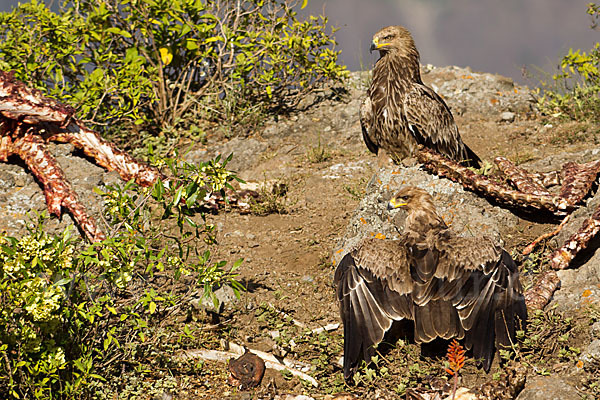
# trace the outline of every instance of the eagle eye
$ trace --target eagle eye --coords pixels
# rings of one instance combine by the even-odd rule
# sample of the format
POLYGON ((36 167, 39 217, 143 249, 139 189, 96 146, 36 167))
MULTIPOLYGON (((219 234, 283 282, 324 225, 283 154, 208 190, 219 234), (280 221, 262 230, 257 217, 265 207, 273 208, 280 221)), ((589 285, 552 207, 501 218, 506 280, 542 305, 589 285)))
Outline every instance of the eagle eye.
POLYGON ((382 39, 386 40, 389 40, 393 38, 393 35, 389 34, 391 35, 387 35, 382 39))

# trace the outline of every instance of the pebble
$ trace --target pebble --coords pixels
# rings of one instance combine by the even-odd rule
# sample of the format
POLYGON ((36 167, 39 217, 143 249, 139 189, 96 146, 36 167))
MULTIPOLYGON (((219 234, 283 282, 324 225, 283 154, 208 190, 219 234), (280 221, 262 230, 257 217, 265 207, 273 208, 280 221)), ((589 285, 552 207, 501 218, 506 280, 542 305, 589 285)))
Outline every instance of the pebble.
POLYGON ((515 119, 515 113, 506 111, 508 112, 503 112, 501 115, 501 120, 507 122, 513 122, 515 119))
POLYGON ((596 322, 591 326, 591 335, 593 338, 597 338, 600 339, 600 321, 596 322))
POLYGON ((585 369, 594 370, 600 367, 600 339, 596 339, 592 341, 582 353, 579 360, 583 361, 585 369))

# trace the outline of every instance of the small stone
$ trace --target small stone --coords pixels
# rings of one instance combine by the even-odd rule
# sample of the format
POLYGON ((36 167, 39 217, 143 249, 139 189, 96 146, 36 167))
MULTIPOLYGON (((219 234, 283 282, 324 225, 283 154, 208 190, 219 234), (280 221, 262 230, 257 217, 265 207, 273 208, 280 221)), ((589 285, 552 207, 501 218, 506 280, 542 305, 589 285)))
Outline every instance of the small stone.
POLYGON ((583 361, 583 368, 587 370, 595 370, 600 367, 600 339, 596 339, 592 341, 582 353, 579 360, 583 361))
POLYGON ((302 281, 305 282, 310 283, 314 282, 314 277, 313 277, 309 275, 304 275, 306 276, 302 277, 302 281))
POLYGON ((203 290, 196 294, 203 297, 195 298, 190 301, 190 305, 197 310, 204 310, 208 312, 212 312, 217 314, 223 311, 225 305, 229 304, 236 300, 235 294, 232 288, 228 286, 223 286, 213 291, 213 292, 218 302, 218 306, 216 308, 212 297, 207 298, 203 296, 203 290))
POLYGON ((166 392, 161 392, 163 393, 158 394, 153 397, 153 400, 172 400, 173 398, 174 397, 170 394, 166 392))
POLYGON ((600 321, 596 322, 591 326, 591 336, 594 338, 599 338, 600 340, 600 321))
POLYGON ((513 122, 515 119, 515 113, 511 112, 503 112, 501 115, 501 120, 507 122, 513 122))

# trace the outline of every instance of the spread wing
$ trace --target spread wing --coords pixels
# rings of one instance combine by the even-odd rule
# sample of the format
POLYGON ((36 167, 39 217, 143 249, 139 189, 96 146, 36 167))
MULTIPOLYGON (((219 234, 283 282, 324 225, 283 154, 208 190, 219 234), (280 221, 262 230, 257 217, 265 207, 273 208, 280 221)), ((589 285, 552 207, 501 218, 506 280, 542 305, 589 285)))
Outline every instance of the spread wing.
POLYGON ((525 322, 526 311, 518 276, 518 270, 513 260, 504 250, 481 238, 466 239, 452 236, 448 231, 437 231, 419 240, 413 240, 406 236, 401 240, 385 241, 374 239, 364 240, 358 248, 345 256, 336 268, 335 279, 342 320, 344 324, 344 375, 348 380, 363 360, 369 362, 374 351, 373 347, 380 343, 394 321, 411 318, 414 322, 415 340, 419 342, 428 342, 438 337, 449 339, 465 337, 465 346, 473 351, 475 358, 483 360, 483 367, 489 371, 496 344, 509 346, 515 335, 515 315, 525 322))
POLYGON ((422 342, 427 342, 439 337, 447 337, 448 332, 444 336, 444 329, 453 330, 459 335, 464 331, 466 348, 473 350, 474 358, 481 360, 485 370, 489 370, 496 346, 510 346, 514 340, 517 328, 515 316, 524 323, 527 316, 517 266, 508 253, 485 238, 465 238, 453 236, 448 230, 435 233, 431 232, 422 242, 409 243, 409 252, 412 256, 411 265, 411 276, 414 282, 414 286, 411 297, 414 303, 415 339, 422 342), (443 323, 434 320, 441 317, 437 311, 441 304, 452 306, 450 313, 457 316, 460 322, 459 326, 453 327, 454 319, 443 323))
POLYGON ((395 320, 412 319, 412 303, 409 297, 411 283, 407 280, 399 279, 402 274, 402 265, 406 263, 406 252, 394 241, 384 241, 376 239, 367 239, 355 250, 345 255, 338 265, 334 279, 337 286, 337 296, 340 306, 340 311, 344 326, 344 375, 346 379, 350 378, 363 360, 369 362, 374 352, 374 347, 382 341, 385 334, 395 320), (397 263, 400 268, 394 268, 397 263))

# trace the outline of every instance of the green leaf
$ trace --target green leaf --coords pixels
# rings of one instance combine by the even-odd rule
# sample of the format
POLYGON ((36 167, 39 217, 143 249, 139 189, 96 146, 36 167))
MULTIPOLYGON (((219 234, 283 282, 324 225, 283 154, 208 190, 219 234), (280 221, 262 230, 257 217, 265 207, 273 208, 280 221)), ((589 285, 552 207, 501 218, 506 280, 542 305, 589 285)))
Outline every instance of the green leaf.
POLYGON ((172 204, 176 206, 179 205, 180 202, 185 188, 182 185, 177 191, 173 199, 172 204))

